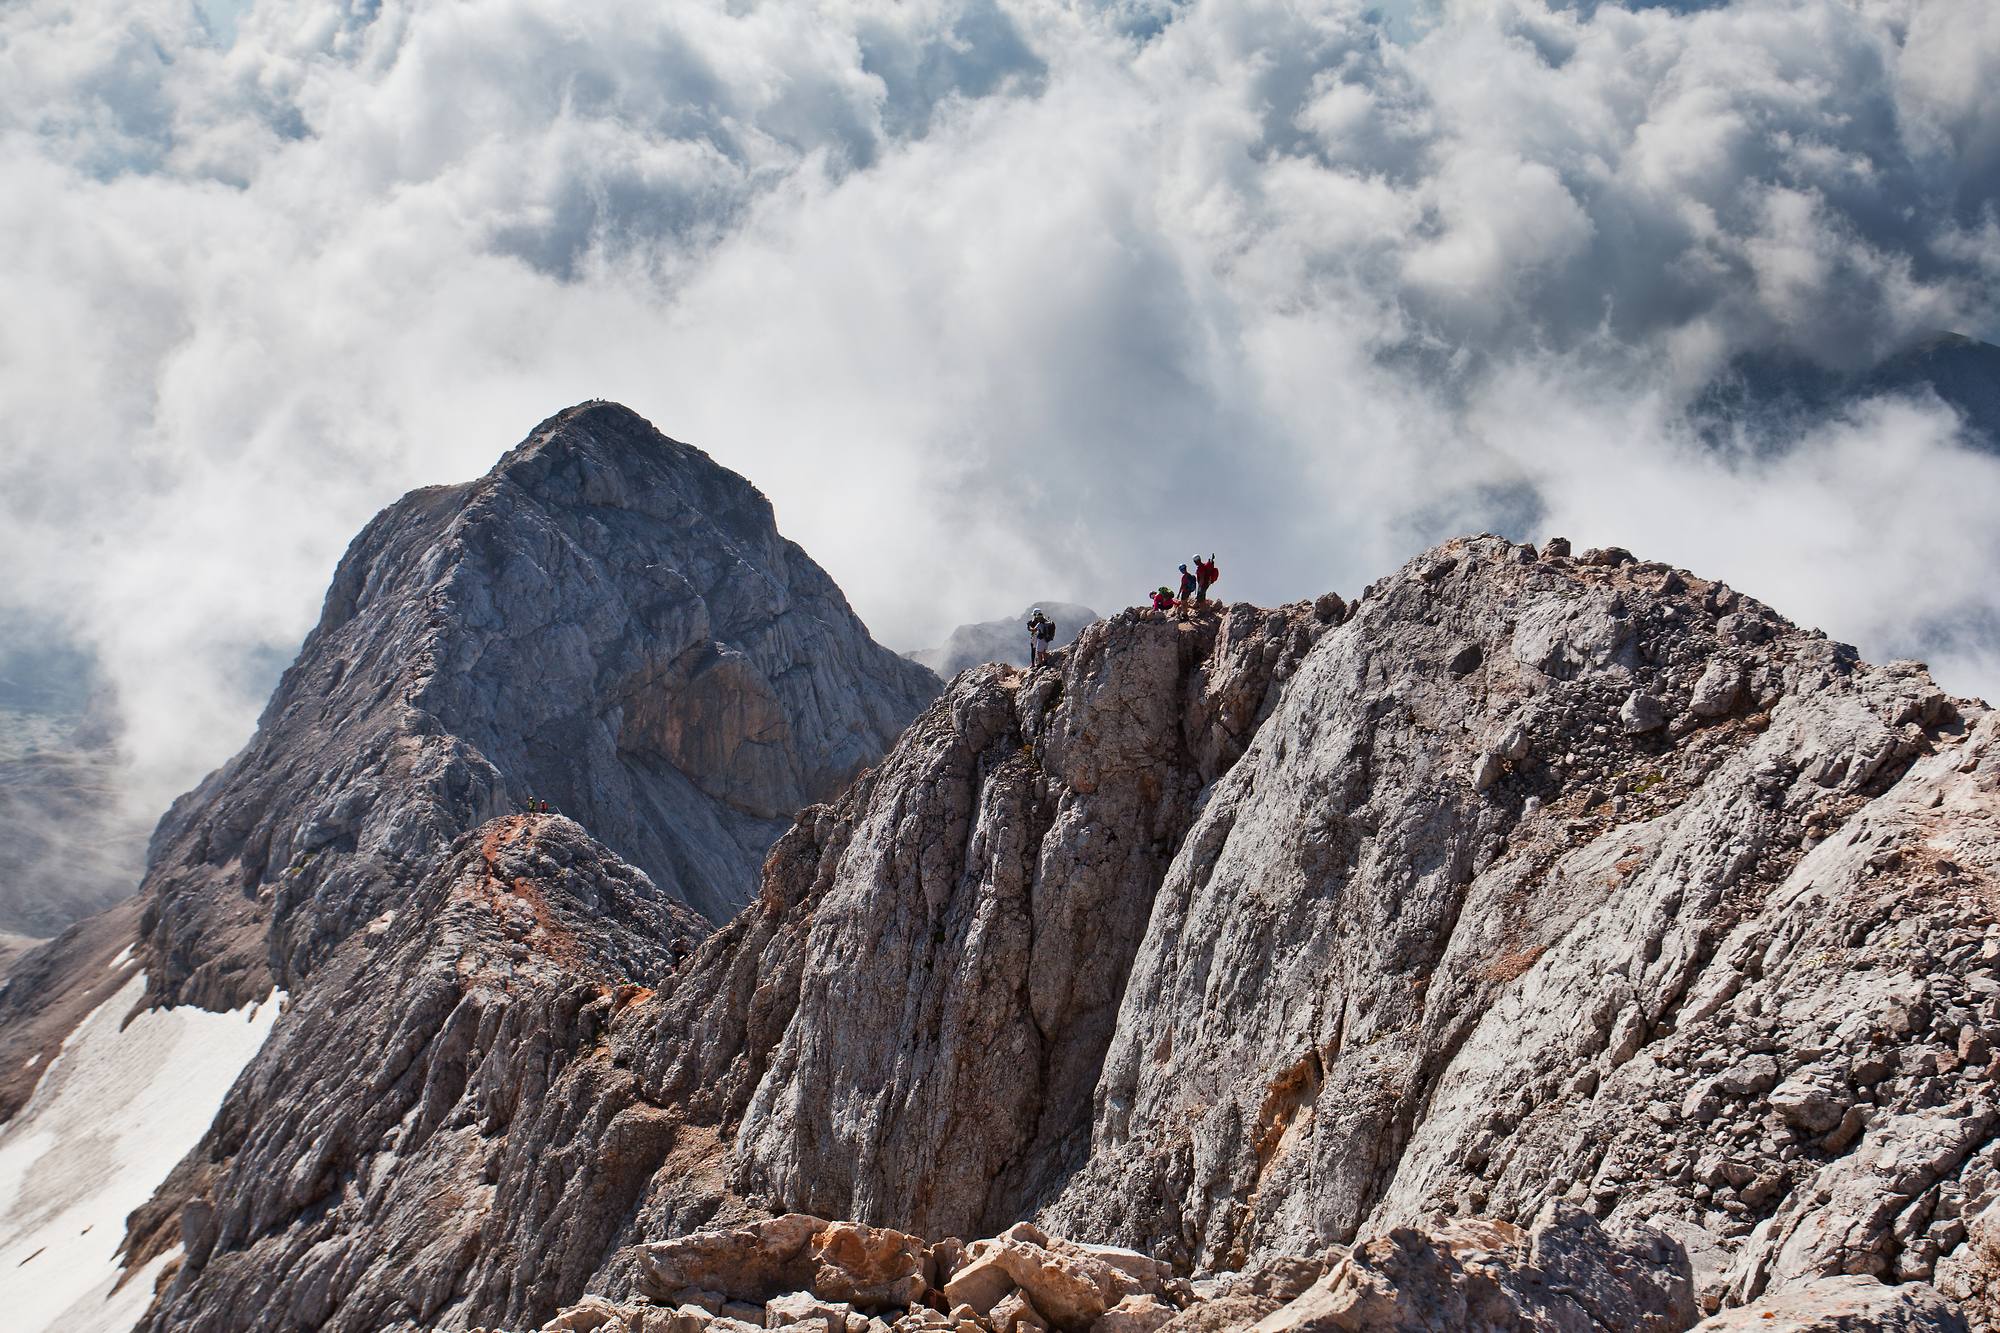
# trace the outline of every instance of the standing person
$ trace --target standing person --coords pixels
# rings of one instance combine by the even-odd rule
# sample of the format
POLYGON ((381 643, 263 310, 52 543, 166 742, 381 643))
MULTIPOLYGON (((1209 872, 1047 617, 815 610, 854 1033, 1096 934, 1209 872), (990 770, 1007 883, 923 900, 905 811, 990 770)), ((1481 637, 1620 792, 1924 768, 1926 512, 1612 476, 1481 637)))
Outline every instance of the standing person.
POLYGON ((1215 562, 1214 553, 1205 562, 1196 556, 1195 570, 1197 577, 1197 590, 1196 599, 1198 604, 1206 602, 1209 590, 1219 578, 1219 570, 1215 562))
POLYGON ((1052 619, 1043 616, 1035 633, 1039 657, 1038 664, 1046 664, 1056 627, 1052 619))
POLYGON ((1197 586, 1197 578, 1190 570, 1187 564, 1181 564, 1179 568, 1180 577, 1178 599, 1181 619, 1186 620, 1197 586))
POLYGON ((1037 607, 1032 609, 1026 627, 1030 644, 1030 670, 1040 665, 1042 652, 1042 626, 1047 623, 1041 609, 1037 607))

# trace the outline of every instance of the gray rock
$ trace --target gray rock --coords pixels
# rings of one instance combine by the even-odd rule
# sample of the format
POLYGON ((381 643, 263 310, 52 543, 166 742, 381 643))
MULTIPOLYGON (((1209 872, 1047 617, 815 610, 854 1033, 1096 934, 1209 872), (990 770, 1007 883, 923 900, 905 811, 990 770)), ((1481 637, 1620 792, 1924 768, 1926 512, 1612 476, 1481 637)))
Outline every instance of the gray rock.
MULTIPOLYGON (((411 1019, 407 1039, 363 1008, 252 1075, 261 1100, 238 1101, 177 1188, 221 1170, 245 1198, 188 1188, 217 1205, 219 1241, 164 1292, 152 1328, 232 1328, 236 1311, 294 1308, 311 1256, 335 1255, 325 1327, 357 1329, 416 1290, 451 1324, 552 1313, 585 1291, 630 1291, 647 1244, 785 1207, 924 1234, 989 1232, 1031 1213, 1045 1229, 1196 1268, 1238 1270, 1347 1243, 1313 1287, 1447 1313, 1479 1289, 1435 1219, 1479 1214, 1520 1229, 1549 1216, 1543 1256, 1560 1269, 1589 1212, 1623 1255, 1607 1269, 1634 1299, 1539 1314, 1565 1328, 1693 1318, 1675 1234, 1712 1236, 1702 1288, 1743 1302, 1830 1274, 1951 1268, 1944 1188, 1975 1214, 1993 1184, 1987 1078, 1931 1034, 2000 1019, 2000 991, 1979 951, 1995 924, 1977 889, 2000 875, 2000 720, 1908 667, 1871 667, 1730 594, 1728 611, 1773 627, 1768 641, 1740 648, 1746 675, 1772 683, 1769 724, 1700 728, 1668 751, 1618 723, 1630 692, 1666 696, 1719 651, 1714 585, 1635 563, 1518 562, 1508 542, 1458 541, 1383 580, 1336 626, 1301 605, 1176 625, 1119 615, 1091 627, 1048 673, 972 670, 921 715, 883 761, 828 805, 808 808, 770 851, 757 902, 622 1005, 607 978, 601 1022, 551 1022, 533 1060, 508 1061, 506 1121, 480 1119, 491 1079, 424 1074, 363 1133, 330 1134, 332 1170, 280 1127, 310 1095, 343 1122, 378 1091, 370 1073, 316 1052, 413 1048, 422 1067, 455 1070, 488 1047, 433 1018, 411 1019), (1793 1132, 1760 1101, 1790 1071, 1899 1045, 1915 1052, 1870 1092, 1875 1114, 1840 1153, 1793 1132), (1528 699, 1538 754, 1496 795, 1474 793, 1463 775, 1528 699), (1482 669, 1460 678, 1435 668, 1466 641, 1482 644, 1482 669), (1622 793, 1587 810, 1585 787, 1622 793)), ((426 918, 399 909, 383 943, 337 945, 342 966, 371 967, 426 918)), ((1611 1278, 1540 1286, 1549 1301, 1611 1278)))
POLYGON ((1619 720, 1624 729, 1630 734, 1644 734, 1658 730, 1666 724, 1667 714, 1661 702, 1650 694, 1635 690, 1629 694, 1619 709, 1619 720))
POLYGON ((1713 1316, 1695 1327, 1702 1333, 1896 1333, 1965 1333, 1967 1325, 1960 1311, 1933 1288, 1921 1282, 1888 1287, 1871 1276, 1830 1277, 1804 1284, 1757 1302, 1713 1316))
POLYGON ((411 887, 459 833, 535 799, 550 801, 670 894, 719 922, 752 896, 763 856, 799 806, 831 795, 877 756, 939 687, 932 674, 874 644, 827 575, 777 532, 769 503, 753 486, 615 404, 588 403, 550 418, 478 482, 416 491, 371 521, 343 558, 315 627, 244 751, 176 805, 159 827, 144 888, 147 970, 157 996, 230 1008, 280 982, 292 988, 349 933, 408 898, 411 887))
POLYGON ((1707 664, 1693 689, 1688 710, 1698 717, 1712 719, 1726 716, 1734 710, 1742 692, 1742 675, 1740 666, 1733 659, 1718 657, 1707 664))
POLYGON ((1840 1068, 1824 1065, 1801 1068, 1773 1089, 1769 1096, 1769 1104, 1788 1123, 1813 1134, 1825 1134, 1837 1128, 1853 1103, 1853 1095, 1840 1068))

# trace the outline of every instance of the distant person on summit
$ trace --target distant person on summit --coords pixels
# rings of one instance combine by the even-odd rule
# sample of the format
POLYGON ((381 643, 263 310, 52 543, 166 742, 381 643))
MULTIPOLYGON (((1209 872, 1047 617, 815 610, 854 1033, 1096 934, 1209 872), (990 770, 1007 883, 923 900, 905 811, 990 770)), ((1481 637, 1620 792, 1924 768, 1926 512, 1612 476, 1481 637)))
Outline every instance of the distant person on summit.
POLYGON ((1209 590, 1219 578, 1219 572, 1213 552, 1205 562, 1197 555, 1195 559, 1195 571, 1197 579, 1196 601, 1198 605, 1206 602, 1209 590))
POLYGON ((1150 597, 1152 609, 1161 619, 1165 619, 1175 606, 1175 599, 1166 585, 1161 585, 1150 597))
POLYGON ((1178 566, 1180 575, 1178 598, 1181 619, 1186 619, 1193 603, 1198 584, 1197 576, 1191 572, 1187 563, 1178 566))

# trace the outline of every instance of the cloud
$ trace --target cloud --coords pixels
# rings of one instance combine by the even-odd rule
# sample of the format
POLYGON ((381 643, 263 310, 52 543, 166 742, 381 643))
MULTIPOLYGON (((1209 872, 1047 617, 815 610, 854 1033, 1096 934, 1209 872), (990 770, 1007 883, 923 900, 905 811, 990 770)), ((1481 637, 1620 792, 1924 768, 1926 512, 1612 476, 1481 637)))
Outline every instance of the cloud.
POLYGON ((1703 387, 1747 353, 1854 371, 1941 327, 1994 336, 2000 257, 2000 15, 1982 0, 1765 0, 1636 6, 1515 0, 1064 5, 1042 0, 851 0, 830 4, 259 1, 242 8, 153 0, 23 0, 0 13, 0 301, 0 553, 15 576, 4 591, 95 651, 120 694, 134 799, 159 804, 239 745, 351 534, 406 488, 474 475, 550 410, 589 396, 617 397, 754 479, 887 642, 914 646, 1038 595, 1123 605, 1197 547, 1222 553, 1225 594, 1271 600, 1356 588, 1431 541, 1470 528, 1616 542, 1720 576, 1875 655, 1931 651, 1957 689, 2000 687, 2000 554, 1990 530, 2000 477, 1935 400, 1853 402, 1769 448, 1719 446, 1686 419, 1703 387))

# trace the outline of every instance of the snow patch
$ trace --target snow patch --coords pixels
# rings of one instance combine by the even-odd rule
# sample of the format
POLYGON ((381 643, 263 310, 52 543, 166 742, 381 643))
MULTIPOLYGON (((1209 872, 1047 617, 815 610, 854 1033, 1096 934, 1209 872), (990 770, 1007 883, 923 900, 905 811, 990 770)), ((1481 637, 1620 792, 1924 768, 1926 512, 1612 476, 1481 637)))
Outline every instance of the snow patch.
POLYGON ((153 1284, 170 1256, 160 1256, 113 1291, 123 1273, 116 1258, 128 1214, 148 1199, 177 1162, 200 1140, 236 1077, 263 1044, 280 1012, 284 992, 227 1014, 187 1006, 147 1011, 120 1025, 146 993, 142 971, 90 1014, 65 1042, 21 1112, 0 1131, 0 1301, 8 1329, 26 1333, 59 1328, 65 1333, 128 1333, 150 1302, 153 1284))
POLYGON ((107 965, 108 969, 114 970, 133 962, 133 945, 127 944, 107 965))
POLYGON ((41 1052, 36 1052, 28 1057, 23 1066, 24 1069, 32 1069, 41 1060, 41 1052))

